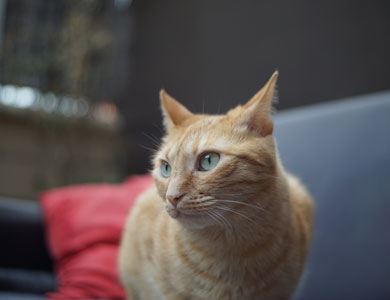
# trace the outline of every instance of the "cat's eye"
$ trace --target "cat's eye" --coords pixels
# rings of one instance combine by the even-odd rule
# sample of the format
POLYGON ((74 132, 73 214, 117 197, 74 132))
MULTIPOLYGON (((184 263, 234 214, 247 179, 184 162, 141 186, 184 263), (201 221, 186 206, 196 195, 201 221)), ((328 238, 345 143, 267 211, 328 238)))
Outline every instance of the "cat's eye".
POLYGON ((199 165, 198 167, 199 171, 209 171, 215 168, 215 167, 218 163, 220 159, 220 155, 217 153, 213 152, 209 152, 202 155, 199 160, 199 165))
POLYGON ((163 161, 162 162, 160 168, 161 175, 166 178, 170 177, 171 173, 171 166, 167 163, 169 162, 163 161))

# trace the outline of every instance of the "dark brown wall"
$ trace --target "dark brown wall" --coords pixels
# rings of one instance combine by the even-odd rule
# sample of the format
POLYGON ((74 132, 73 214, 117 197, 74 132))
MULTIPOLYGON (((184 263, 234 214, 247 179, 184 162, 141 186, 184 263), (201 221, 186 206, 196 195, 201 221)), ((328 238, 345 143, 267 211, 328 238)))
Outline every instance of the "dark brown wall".
MULTIPOLYGON (((282 109, 387 89, 390 87, 390 46, 389 1, 322 1, 254 1, 210 0, 204 1, 160 0, 136 0, 131 8, 134 18, 134 38, 131 53, 133 57, 131 67, 132 79, 122 91, 119 104, 128 119, 128 133, 137 137, 137 143, 150 147, 152 143, 143 137, 142 132, 160 134, 153 124, 160 126, 160 116, 158 106, 158 90, 163 87, 194 111, 202 111, 203 105, 206 112, 215 113, 219 110, 222 112, 235 105, 246 100, 260 88, 276 68, 280 71, 279 90, 281 99, 277 109, 282 109)), ((147 160, 148 152, 139 147, 136 161, 130 167, 130 171, 143 171, 147 160)))

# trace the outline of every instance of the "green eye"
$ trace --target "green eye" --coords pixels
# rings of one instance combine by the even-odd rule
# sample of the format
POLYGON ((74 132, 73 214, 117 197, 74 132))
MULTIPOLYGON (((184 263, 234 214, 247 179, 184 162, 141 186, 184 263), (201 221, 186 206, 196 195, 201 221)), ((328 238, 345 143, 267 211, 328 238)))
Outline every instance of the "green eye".
POLYGON ((166 178, 170 177, 171 173, 171 166, 165 161, 164 160, 161 164, 160 169, 161 175, 166 178))
POLYGON ((220 159, 220 155, 219 154, 214 152, 209 152, 211 153, 207 153, 201 156, 199 160, 199 171, 209 171, 213 169, 218 163, 220 159))

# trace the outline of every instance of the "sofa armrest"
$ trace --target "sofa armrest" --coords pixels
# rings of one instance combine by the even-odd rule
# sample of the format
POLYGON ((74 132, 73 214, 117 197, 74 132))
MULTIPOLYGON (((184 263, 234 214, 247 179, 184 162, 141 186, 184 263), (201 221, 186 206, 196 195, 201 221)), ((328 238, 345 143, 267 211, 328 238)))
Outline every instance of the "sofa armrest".
MULTIPOLYGON (((55 290, 56 286, 56 280, 54 274, 50 272, 46 271, 20 270, 18 269, 0 268, 0 291, 14 292, 23 293, 27 293, 41 295, 55 290)), ((0 299, 3 299, 1 293, 0 294, 0 299)))
POLYGON ((0 259, 0 268, 43 270, 51 271, 53 264, 46 245, 45 239, 44 222, 41 210, 39 204, 34 201, 30 201, 0 197, 0 239, 2 243, 0 259))

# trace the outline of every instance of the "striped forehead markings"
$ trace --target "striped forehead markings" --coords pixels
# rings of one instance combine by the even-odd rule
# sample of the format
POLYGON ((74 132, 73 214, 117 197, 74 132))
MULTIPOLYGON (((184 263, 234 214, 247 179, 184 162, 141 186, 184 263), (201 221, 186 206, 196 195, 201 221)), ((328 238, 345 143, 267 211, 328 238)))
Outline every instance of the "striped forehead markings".
POLYGON ((183 152, 188 162, 188 160, 192 163, 195 158, 192 157, 199 154, 199 149, 204 149, 208 143, 209 139, 206 134, 201 134, 198 129, 203 130, 215 124, 218 120, 216 119, 211 119, 205 122, 201 128, 196 128, 199 124, 193 124, 186 128, 183 134, 176 143, 172 144, 173 145, 164 151, 166 157, 169 161, 173 161, 177 159, 183 152), (187 159, 189 158, 193 158, 193 159, 187 159))

